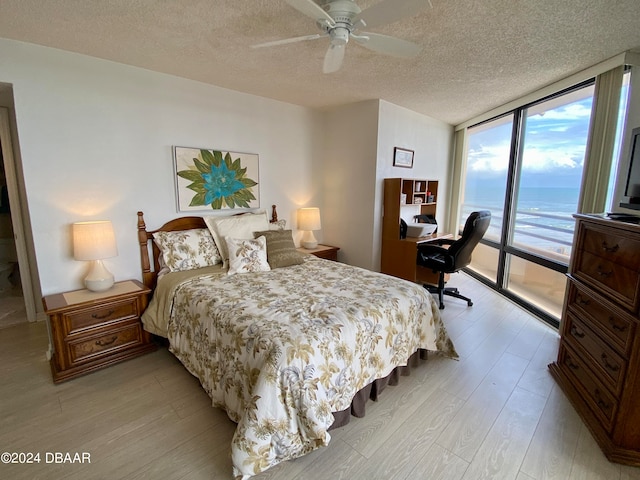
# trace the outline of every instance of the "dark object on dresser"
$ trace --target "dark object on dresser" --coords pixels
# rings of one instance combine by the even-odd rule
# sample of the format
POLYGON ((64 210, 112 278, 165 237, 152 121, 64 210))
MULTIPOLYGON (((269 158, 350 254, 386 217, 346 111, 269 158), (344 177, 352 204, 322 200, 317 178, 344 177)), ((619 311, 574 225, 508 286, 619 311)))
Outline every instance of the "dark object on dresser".
POLYGON ((446 295, 465 300, 469 306, 474 305, 470 299, 460 294, 457 288, 445 287, 445 274, 454 273, 469 265, 473 251, 488 228, 492 214, 488 211, 478 211, 470 214, 465 223, 462 235, 458 240, 444 239, 436 242, 419 246, 417 262, 420 266, 428 268, 439 273, 438 286, 424 285, 430 292, 438 294, 440 310, 445 308, 443 296, 446 295), (448 244, 448 248, 443 247, 448 244))
POLYGON ((610 461, 631 465, 640 466, 640 358, 639 310, 640 306, 640 226, 592 215, 573 215, 577 219, 576 232, 561 324, 561 338, 557 361, 549 365, 550 371, 590 430, 603 452, 610 461))

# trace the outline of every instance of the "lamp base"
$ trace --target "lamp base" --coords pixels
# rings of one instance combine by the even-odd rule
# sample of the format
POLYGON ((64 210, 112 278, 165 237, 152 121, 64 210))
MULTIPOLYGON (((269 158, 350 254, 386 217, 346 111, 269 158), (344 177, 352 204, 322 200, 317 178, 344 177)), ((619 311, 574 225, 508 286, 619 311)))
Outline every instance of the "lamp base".
POLYGON ((303 236, 301 240, 301 246, 304 248, 309 249, 313 249, 317 248, 318 244, 318 243, 313 233, 313 231, 304 231, 303 236))
POLYGON ((84 279, 85 287, 89 290, 95 292, 102 292, 111 288, 114 283, 114 276, 105 267, 101 260, 93 260, 89 273, 84 279))

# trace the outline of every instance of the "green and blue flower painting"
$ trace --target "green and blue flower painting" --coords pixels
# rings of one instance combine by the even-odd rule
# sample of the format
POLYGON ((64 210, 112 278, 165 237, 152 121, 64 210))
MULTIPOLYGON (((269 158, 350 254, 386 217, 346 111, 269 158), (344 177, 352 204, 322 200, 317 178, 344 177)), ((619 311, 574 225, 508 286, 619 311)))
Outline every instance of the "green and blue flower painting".
POLYGON ((259 207, 258 154, 227 152, 216 150, 174 147, 174 155, 177 180, 177 189, 178 211, 184 211, 202 209, 215 209, 254 208, 259 207))

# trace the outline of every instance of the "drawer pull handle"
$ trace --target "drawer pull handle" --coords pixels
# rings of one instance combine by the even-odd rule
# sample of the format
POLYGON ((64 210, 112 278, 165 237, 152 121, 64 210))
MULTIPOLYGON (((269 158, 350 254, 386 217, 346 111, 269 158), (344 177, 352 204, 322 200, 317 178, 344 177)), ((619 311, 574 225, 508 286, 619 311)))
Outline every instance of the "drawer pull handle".
POLYGON ((104 347, 112 344, 117 340, 117 336, 113 336, 111 339, 107 340, 98 340, 94 343, 98 346, 104 347))
POLYGON ((609 318, 609 322, 613 329, 622 332, 626 331, 628 327, 628 325, 624 324, 618 324, 615 320, 615 318, 610 316, 609 318))
POLYGON ((583 298, 582 295, 578 295, 576 298, 576 302, 581 305, 586 306, 590 305, 590 300, 586 299, 583 298))
POLYGON ((609 277, 614 273, 613 270, 606 271, 602 271, 601 266, 598 266, 596 274, 597 273, 599 276, 604 277, 609 277))
POLYGON ((114 314, 114 310, 110 310, 104 315, 92 314, 92 318, 99 320, 102 320, 107 318, 114 314))
POLYGON ((611 408, 611 404, 602 399, 600 391, 596 388, 594 392, 594 395, 596 399, 597 405, 604 410, 610 410, 611 408))
POLYGON ((566 363, 570 368, 574 370, 578 370, 579 368, 579 366, 573 362, 570 358, 567 358, 566 363))
POLYGON ((570 330, 573 336, 577 337, 578 338, 583 338, 585 337, 585 333, 577 328, 575 325, 572 325, 570 330))
POLYGON ((605 353, 601 353, 601 360, 602 360, 605 367, 614 372, 616 372, 620 370, 620 365, 608 363, 608 357, 605 353))
POLYGON ((619 246, 620 245, 616 244, 610 248, 605 240, 604 242, 603 240, 602 245, 603 250, 609 253, 614 253, 618 251, 619 250, 619 246))

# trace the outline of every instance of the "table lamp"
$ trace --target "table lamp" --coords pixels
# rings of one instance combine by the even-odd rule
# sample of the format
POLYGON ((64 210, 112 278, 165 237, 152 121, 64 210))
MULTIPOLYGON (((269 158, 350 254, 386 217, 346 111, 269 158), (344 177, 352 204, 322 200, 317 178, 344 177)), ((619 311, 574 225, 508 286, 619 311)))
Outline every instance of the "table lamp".
POLYGON ((74 259, 81 260, 91 261, 91 265, 90 270, 84 281, 86 288, 92 291, 97 292, 108 290, 114 283, 114 277, 106 268, 102 262, 103 259, 114 257, 118 254, 112 223, 109 221, 87 221, 85 222, 78 222, 73 224, 73 237, 74 259))
POLYGON ((314 207, 307 208, 300 208, 297 215, 298 227, 304 233, 300 244, 307 249, 313 249, 317 247, 318 243, 313 233, 314 230, 319 230, 321 227, 320 213, 318 208, 314 207))

